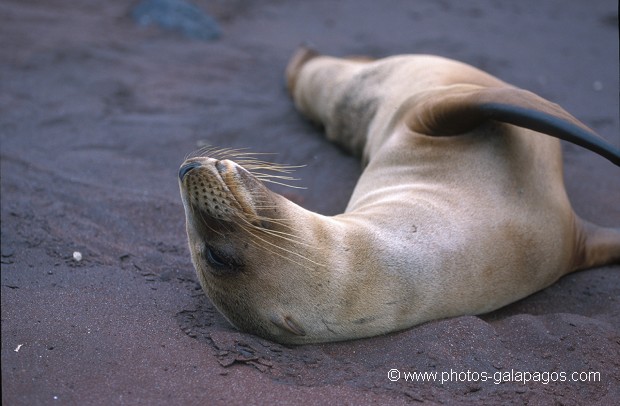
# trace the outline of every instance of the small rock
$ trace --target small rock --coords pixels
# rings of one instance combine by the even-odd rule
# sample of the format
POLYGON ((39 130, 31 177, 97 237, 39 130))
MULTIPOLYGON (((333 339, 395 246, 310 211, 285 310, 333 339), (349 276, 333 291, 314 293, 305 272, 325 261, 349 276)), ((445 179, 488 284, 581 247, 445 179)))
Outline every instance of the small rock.
POLYGON ((140 25, 145 26, 155 24, 164 29, 179 32, 189 38, 203 40, 213 40, 219 38, 221 32, 219 27, 215 20, 196 6, 188 2, 181 0, 143 0, 132 10, 131 15, 135 22, 140 25))

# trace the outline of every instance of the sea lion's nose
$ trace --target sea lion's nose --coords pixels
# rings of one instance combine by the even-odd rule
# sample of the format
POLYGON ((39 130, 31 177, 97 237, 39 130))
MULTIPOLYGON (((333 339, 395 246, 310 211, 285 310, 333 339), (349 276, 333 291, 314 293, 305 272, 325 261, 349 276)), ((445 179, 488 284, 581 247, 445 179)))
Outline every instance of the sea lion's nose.
POLYGON ((198 162, 191 162, 181 166, 181 167, 179 171, 179 177, 181 181, 182 181, 186 174, 190 172, 192 170, 202 165, 198 162))

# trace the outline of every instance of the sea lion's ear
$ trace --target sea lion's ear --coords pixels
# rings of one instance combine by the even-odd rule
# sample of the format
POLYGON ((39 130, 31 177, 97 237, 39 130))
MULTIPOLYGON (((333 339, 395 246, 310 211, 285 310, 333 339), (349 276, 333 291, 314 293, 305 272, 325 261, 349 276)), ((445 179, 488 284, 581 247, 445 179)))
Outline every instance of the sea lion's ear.
POLYGON ((512 87, 488 88, 469 85, 454 85, 427 92, 411 100, 410 110, 405 117, 405 122, 412 131, 432 136, 450 136, 462 134, 471 130, 488 120, 498 121, 529 129, 565 140, 591 150, 620 166, 620 149, 610 144, 558 105, 548 101, 528 91, 512 87))
POLYGON ((289 315, 285 316, 281 315, 273 315, 269 318, 275 325, 295 335, 301 336, 305 336, 306 334, 305 330, 289 315))

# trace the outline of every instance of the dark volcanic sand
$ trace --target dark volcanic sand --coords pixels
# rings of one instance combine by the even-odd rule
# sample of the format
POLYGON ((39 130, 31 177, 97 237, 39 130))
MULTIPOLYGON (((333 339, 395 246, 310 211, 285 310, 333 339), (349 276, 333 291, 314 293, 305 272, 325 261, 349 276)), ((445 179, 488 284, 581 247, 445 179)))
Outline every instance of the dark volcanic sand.
MULTIPOLYGON (((562 404, 619 404, 620 396, 620 266, 608 267, 570 275, 546 290, 489 315, 436 321, 395 334, 352 342, 289 348, 235 331, 218 315, 198 287, 186 245, 182 208, 177 189, 177 169, 186 154, 203 144, 277 153, 275 161, 307 165, 296 173, 307 190, 273 188, 309 209, 332 215, 343 210, 360 170, 357 161, 331 145, 294 110, 283 87, 283 67, 295 47, 304 40, 326 53, 383 56, 407 52, 439 54, 463 60, 559 103, 616 145, 620 144, 617 2, 612 0, 434 1, 199 1, 219 21, 224 35, 215 42, 201 42, 153 28, 138 28, 128 16, 130 5, 125 1, 3 0, 0 4, 0 86, 2 294, 2 405, 87 404, 333 403, 562 404), (387 376, 392 367, 403 371, 482 373, 521 371, 569 374, 565 382, 494 383, 492 378, 486 382, 390 382, 387 376), (600 372, 599 382, 571 382, 570 372, 600 372), (79 263, 71 258, 75 250, 84 256, 79 263)), ((565 144, 566 185, 576 211, 589 220, 620 227, 620 170, 593 153, 565 144)))

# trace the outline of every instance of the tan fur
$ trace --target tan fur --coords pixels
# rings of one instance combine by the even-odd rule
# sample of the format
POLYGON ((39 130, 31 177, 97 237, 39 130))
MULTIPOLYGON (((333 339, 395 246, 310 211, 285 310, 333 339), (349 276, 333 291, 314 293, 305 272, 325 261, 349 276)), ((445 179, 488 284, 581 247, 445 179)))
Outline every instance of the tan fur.
POLYGON ((296 105, 302 113, 325 126, 327 137, 361 156, 365 167, 344 214, 328 218, 306 210, 265 188, 255 176, 228 160, 203 157, 191 158, 182 165, 180 185, 187 216, 187 229, 192 257, 202 286, 218 309, 238 328, 284 343, 304 343, 355 339, 399 330, 433 319, 491 311, 540 290, 571 271, 620 261, 620 232, 591 225, 576 217, 564 190, 559 140, 522 128, 470 116, 489 100, 535 107, 587 128, 554 104, 512 87, 468 65, 433 56, 398 56, 376 61, 349 60, 322 56, 302 49, 287 67, 287 82, 296 105), (455 132, 459 136, 438 138, 436 131, 455 132), (226 214, 208 215, 216 206, 227 208, 226 214))

